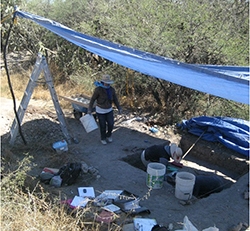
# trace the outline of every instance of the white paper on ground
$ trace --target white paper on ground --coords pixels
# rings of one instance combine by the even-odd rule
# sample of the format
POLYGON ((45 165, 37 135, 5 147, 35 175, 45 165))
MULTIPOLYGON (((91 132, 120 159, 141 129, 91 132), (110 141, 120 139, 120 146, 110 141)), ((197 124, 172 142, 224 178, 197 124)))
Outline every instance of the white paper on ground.
POLYGON ((135 231, 151 231, 152 229, 157 223, 155 219, 143 218, 134 218, 134 227, 135 231))
POLYGON ((87 204, 89 200, 90 199, 78 196, 75 196, 72 201, 70 205, 76 207, 85 207, 87 204))
POLYGON ((112 212, 116 212, 120 210, 120 207, 117 206, 113 204, 109 204, 111 205, 107 205, 102 208, 104 209, 112 212))
POLYGON ((93 187, 79 187, 78 190, 79 196, 82 197, 95 198, 95 194, 94 189, 93 187))

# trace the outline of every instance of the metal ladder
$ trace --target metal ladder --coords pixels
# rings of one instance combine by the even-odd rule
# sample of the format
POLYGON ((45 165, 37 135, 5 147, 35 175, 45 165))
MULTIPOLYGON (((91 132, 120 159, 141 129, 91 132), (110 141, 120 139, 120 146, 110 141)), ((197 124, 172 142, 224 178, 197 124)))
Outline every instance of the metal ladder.
MULTIPOLYGON (((71 143, 71 137, 68 132, 65 120, 64 115, 59 104, 58 98, 55 91, 50 71, 48 67, 48 65, 44 56, 40 53, 38 53, 38 54, 35 65, 28 84, 25 91, 17 112, 17 115, 21 125, 26 110, 30 100, 33 91, 37 84, 37 81, 43 69, 44 73, 46 82, 50 91, 50 92, 60 125, 63 133, 68 142, 71 143)), ((10 132, 11 138, 9 143, 12 145, 14 144, 17 134, 19 130, 17 118, 15 118, 11 127, 10 132)))

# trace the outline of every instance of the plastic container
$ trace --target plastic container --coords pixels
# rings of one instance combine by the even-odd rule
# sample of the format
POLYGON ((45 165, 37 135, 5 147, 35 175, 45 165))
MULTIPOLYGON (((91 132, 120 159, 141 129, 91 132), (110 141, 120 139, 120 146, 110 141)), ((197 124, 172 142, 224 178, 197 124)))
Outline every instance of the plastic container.
POLYGON ((175 193, 175 197, 182 200, 188 200, 192 198, 192 195, 195 182, 195 175, 191 174, 193 173, 183 172, 178 172, 176 175, 175 193))
POLYGON ((68 145, 66 141, 64 140, 56 142, 53 144, 53 149, 55 149, 57 153, 61 154, 60 153, 68 151, 68 145))
POLYGON ((61 187, 62 181, 61 177, 58 175, 54 176, 53 176, 50 181, 49 184, 56 187, 61 187))
POLYGON ((162 188, 165 174, 166 172, 166 166, 160 163, 149 163, 147 166, 147 174, 146 183, 148 187, 154 189, 158 189, 162 188))
POLYGON ((151 127, 149 130, 153 133, 157 133, 158 131, 159 130, 155 127, 151 127))
POLYGON ((83 116, 80 119, 81 122, 87 133, 88 133, 98 128, 97 124, 93 116, 94 115, 87 114, 83 116))

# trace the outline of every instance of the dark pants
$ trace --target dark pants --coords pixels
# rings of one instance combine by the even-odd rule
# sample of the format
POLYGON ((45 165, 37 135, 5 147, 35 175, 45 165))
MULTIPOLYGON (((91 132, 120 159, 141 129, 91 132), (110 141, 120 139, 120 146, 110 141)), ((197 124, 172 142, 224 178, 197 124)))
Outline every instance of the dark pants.
POLYGON ((195 183, 193 190, 193 195, 198 198, 203 198, 208 196, 213 193, 217 193, 223 190, 225 186, 226 181, 223 178, 216 175, 206 176, 208 175, 199 175, 201 176, 196 176, 195 183))
POLYGON ((114 120, 113 111, 110 112, 105 114, 102 114, 96 113, 98 118, 100 129, 101 136, 101 140, 105 140, 107 137, 111 137, 113 128, 114 126, 114 120))

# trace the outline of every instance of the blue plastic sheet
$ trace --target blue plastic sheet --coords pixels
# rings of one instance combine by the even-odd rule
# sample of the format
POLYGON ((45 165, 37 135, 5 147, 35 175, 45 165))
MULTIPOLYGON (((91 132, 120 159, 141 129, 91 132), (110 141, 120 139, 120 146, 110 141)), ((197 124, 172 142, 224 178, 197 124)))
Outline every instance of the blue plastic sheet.
POLYGON ((249 67, 224 66, 202 65, 188 64, 165 57, 159 56, 151 53, 145 52, 90 36, 77 32, 59 23, 43 17, 17 10, 15 14, 18 16, 31 20, 43 27, 74 44, 100 56, 113 62, 123 66, 150 76, 162 79, 182 86, 227 99, 246 104, 249 104, 249 67))
POLYGON ((192 134, 199 136, 204 132, 202 139, 213 142, 219 142, 231 149, 245 156, 249 157, 249 153, 250 149, 249 148, 250 144, 249 135, 250 122, 245 120, 235 118, 227 117, 211 117, 203 116, 201 117, 195 117, 189 120, 183 120, 182 123, 177 125, 179 127, 186 130, 192 134))

